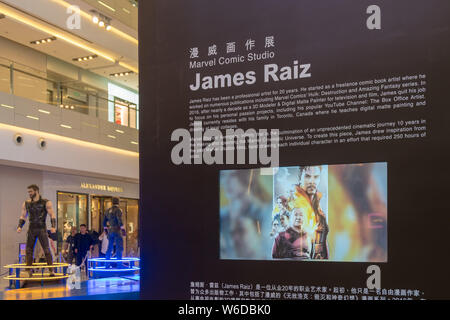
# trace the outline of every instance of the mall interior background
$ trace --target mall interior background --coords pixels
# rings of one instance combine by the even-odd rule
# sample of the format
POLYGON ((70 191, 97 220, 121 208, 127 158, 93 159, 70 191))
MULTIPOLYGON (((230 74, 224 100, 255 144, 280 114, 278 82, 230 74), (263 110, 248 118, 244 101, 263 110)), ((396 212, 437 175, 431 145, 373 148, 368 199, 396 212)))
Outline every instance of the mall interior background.
POLYGON ((111 196, 120 196, 127 229, 125 251, 127 255, 138 256, 139 177, 138 158, 139 101, 138 80, 137 1, 122 0, 100 1, 87 0, 70 2, 41 0, 0 1, 0 146, 0 266, 18 261, 19 244, 25 242, 26 233, 17 234, 16 229, 22 203, 27 197, 27 185, 36 184, 41 188, 41 195, 53 202, 57 218, 59 251, 70 226, 86 223, 89 230, 101 231, 102 214, 111 204, 111 196), (68 29, 67 20, 71 16, 68 9, 71 4, 77 5, 81 10, 80 28, 68 29), (106 19, 106 25, 102 27, 92 21, 93 15, 106 19), (22 138, 19 144, 17 136, 22 138))

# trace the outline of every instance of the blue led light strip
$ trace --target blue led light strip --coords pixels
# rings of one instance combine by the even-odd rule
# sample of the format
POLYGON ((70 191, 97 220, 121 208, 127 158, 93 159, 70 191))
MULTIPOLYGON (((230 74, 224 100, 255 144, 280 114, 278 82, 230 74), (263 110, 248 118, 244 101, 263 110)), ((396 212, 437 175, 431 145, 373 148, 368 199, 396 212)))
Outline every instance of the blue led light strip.
POLYGON ((89 268, 88 271, 99 272, 116 272, 133 271, 137 271, 141 269, 137 267, 132 268, 120 269, 106 269, 102 267, 103 268, 89 268))
POLYGON ((138 258, 124 258, 119 260, 117 259, 109 259, 107 260, 103 258, 95 258, 93 259, 88 259, 88 261, 97 262, 125 262, 136 261, 140 261, 140 259, 138 258))

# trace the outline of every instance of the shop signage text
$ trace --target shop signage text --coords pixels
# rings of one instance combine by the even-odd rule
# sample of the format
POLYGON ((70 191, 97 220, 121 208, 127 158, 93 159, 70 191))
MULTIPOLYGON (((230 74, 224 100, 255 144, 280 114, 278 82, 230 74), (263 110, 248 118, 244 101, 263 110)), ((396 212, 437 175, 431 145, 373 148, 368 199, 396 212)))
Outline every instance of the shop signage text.
POLYGON ((124 188, 116 186, 111 186, 98 184, 94 184, 82 182, 81 185, 81 189, 89 189, 103 191, 113 192, 118 193, 122 193, 124 188))

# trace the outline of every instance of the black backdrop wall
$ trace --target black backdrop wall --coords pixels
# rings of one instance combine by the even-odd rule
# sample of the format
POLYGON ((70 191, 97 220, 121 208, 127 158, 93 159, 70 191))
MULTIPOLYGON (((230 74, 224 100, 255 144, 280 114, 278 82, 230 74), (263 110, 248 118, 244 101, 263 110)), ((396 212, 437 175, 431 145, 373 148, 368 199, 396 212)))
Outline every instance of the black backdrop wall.
MULTIPOLYGON (((140 121, 141 233, 140 243, 142 260, 141 297, 145 299, 191 299, 197 282, 228 284, 260 284, 344 287, 351 295, 350 288, 365 288, 368 275, 365 271, 370 264, 377 264, 381 269, 381 288, 404 289, 419 292, 415 297, 435 299, 450 297, 448 292, 450 259, 448 247, 449 217, 448 191, 449 107, 448 97, 450 62, 450 5, 448 1, 431 0, 367 1, 289 1, 152 0, 140 2, 139 15, 141 117, 140 121), (274 119, 237 123, 240 128, 263 128, 284 130, 328 127, 361 124, 419 120, 426 129, 419 130, 419 136, 372 139, 350 143, 335 143, 286 146, 280 148, 280 166, 385 162, 387 166, 387 262, 279 261, 221 259, 220 234, 220 170, 257 168, 262 165, 174 165, 171 159, 171 151, 176 142, 171 142, 171 133, 178 128, 189 129, 192 124, 190 100, 278 90, 357 82, 357 89, 363 85, 359 81, 394 78, 398 76, 417 76, 415 88, 418 97, 406 92, 407 100, 397 102, 413 104, 394 107, 394 100, 388 109, 375 108, 387 104, 381 102, 381 88, 373 102, 367 97, 365 106, 374 106, 375 110, 364 112, 356 105, 357 111, 322 114, 284 116, 276 109, 274 119), (255 70, 256 83, 209 89, 191 90, 197 72, 204 76, 244 73, 255 70), (264 65, 292 66, 294 60, 310 65, 311 77, 282 81, 264 82, 264 65), (380 9, 380 29, 368 29, 367 21, 373 14, 366 9, 375 3, 380 9), (273 52, 274 56, 265 60, 248 61, 248 53, 262 53, 273 52), (220 65, 219 57, 245 56, 243 62, 220 65), (193 61, 208 61, 215 58, 214 65, 195 68, 189 64, 193 61), (229 42, 235 42, 235 53, 226 52, 229 42), (266 46, 266 37, 273 38, 273 46, 266 46)), ((389 97, 402 96, 401 89, 410 89, 406 84, 389 97)), ((399 84, 411 82, 405 78, 399 84)))

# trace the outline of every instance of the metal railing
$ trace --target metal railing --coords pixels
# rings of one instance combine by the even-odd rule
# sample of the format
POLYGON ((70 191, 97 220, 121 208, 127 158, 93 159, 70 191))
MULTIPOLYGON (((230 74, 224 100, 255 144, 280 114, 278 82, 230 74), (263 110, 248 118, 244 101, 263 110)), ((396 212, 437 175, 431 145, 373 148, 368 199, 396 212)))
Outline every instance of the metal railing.
POLYGON ((131 104, 128 108, 121 98, 114 101, 108 99, 108 92, 93 87, 83 83, 74 84, 74 80, 59 81, 54 79, 49 79, 46 73, 13 61, 0 57, 0 91, 29 99, 35 101, 68 109, 84 114, 106 120, 110 118, 109 114, 111 109, 115 111, 117 104, 121 108, 127 109, 128 121, 121 125, 131 126, 137 126, 139 111, 138 107, 131 104), (135 118, 129 120, 130 116, 135 118))

